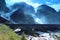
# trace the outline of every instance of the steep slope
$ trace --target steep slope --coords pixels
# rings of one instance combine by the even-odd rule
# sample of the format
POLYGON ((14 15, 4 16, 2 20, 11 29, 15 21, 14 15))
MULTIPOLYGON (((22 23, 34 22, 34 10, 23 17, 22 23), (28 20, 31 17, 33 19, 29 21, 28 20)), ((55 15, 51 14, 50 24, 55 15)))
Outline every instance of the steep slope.
POLYGON ((8 26, 1 24, 0 25, 0 40, 20 40, 20 37, 16 34, 10 29, 9 28, 8 26))

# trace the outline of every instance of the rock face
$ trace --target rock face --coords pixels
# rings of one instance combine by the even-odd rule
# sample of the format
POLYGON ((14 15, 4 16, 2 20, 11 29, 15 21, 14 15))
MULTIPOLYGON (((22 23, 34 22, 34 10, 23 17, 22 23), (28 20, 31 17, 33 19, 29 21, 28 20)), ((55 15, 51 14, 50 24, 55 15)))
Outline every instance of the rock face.
POLYGON ((17 3, 12 6, 11 5, 11 9, 14 9, 12 10, 16 9, 18 10, 14 11, 10 17, 12 21, 13 20, 15 23, 24 24, 35 24, 34 20, 31 14, 35 13, 34 12, 34 8, 31 6, 23 2, 19 3, 17 3))
POLYGON ((9 12, 9 10, 6 6, 5 0, 0 0, 0 11, 7 12, 9 12))
POLYGON ((46 5, 42 5, 38 7, 37 12, 36 14, 38 18, 43 19, 44 19, 43 22, 45 21, 45 24, 60 24, 60 22, 57 20, 59 20, 57 12, 52 8, 46 5))
POLYGON ((0 8, 2 11, 2 7, 6 6, 5 0, 0 0, 0 8))
POLYGON ((30 5, 26 4, 28 3, 21 2, 20 3, 16 3, 12 6, 11 7, 12 9, 16 9, 16 8, 21 9, 25 12, 23 13, 29 14, 29 15, 35 12, 34 8, 30 5))
POLYGON ((43 4, 45 5, 42 5, 38 7, 38 11, 41 10, 42 12, 42 10, 46 12, 47 11, 48 13, 51 12, 49 13, 54 12, 55 13, 56 12, 55 9, 51 8, 53 7, 48 7, 50 6, 43 4))
POLYGON ((19 9, 15 11, 15 13, 14 11, 10 17, 10 19, 16 23, 21 24, 35 24, 34 19, 30 16, 32 15, 26 15, 23 11, 22 9, 19 9))

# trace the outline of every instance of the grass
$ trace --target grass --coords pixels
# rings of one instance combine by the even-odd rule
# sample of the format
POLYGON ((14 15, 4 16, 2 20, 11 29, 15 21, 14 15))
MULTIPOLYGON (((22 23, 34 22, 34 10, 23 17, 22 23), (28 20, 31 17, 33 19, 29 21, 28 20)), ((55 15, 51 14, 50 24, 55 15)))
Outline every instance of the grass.
POLYGON ((21 37, 19 36, 15 33, 14 32, 14 31, 7 26, 3 24, 0 24, 0 40, 21 40, 21 37))

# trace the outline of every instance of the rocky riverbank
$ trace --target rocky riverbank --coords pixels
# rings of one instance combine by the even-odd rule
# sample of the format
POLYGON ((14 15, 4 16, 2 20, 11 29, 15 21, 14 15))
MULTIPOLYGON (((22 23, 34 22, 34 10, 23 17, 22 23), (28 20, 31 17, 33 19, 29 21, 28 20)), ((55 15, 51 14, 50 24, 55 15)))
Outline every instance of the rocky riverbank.
POLYGON ((34 36, 36 37, 28 35, 27 34, 27 39, 30 40, 59 40, 57 36, 59 36, 60 34, 60 32, 52 32, 48 33, 42 32, 36 32, 40 34, 39 36, 34 36))

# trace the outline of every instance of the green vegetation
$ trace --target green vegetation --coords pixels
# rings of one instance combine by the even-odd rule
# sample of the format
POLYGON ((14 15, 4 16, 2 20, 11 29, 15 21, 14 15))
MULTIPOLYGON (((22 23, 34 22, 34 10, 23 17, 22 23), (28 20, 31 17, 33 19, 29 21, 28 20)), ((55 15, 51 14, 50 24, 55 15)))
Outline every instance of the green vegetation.
POLYGON ((27 40, 25 36, 25 35, 24 31, 21 36, 22 36, 21 39, 22 40, 27 40))
POLYGON ((21 40, 21 37, 16 34, 7 26, 3 24, 0 24, 0 40, 21 40))
POLYGON ((54 36, 58 39, 56 40, 60 40, 60 34, 58 34, 54 36))
POLYGON ((57 40, 60 40, 60 36, 57 36, 57 40))

